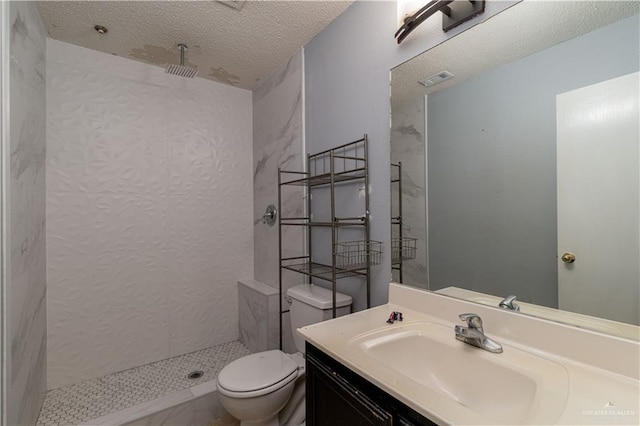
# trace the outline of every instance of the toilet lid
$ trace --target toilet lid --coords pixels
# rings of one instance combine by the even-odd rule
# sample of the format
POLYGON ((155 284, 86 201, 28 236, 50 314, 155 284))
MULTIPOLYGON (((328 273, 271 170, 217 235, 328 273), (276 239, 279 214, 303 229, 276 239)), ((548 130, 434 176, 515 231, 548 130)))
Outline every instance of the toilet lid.
POLYGON ((235 392, 249 392, 269 387, 285 379, 298 369, 298 364, 281 350, 272 350, 270 351, 260 352, 243 357, 232 362, 222 369, 218 376, 218 383, 227 390, 235 392))

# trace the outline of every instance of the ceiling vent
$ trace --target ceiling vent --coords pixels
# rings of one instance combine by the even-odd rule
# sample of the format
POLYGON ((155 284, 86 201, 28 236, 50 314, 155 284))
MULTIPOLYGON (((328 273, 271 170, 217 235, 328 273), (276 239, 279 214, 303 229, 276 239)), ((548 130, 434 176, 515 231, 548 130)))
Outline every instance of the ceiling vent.
POLYGON ((218 0, 218 2, 219 2, 237 10, 241 10, 246 2, 246 0, 218 0))
POLYGON ((453 74, 445 70, 438 73, 434 74, 419 81, 419 83, 427 87, 431 87, 444 81, 454 78, 453 74))

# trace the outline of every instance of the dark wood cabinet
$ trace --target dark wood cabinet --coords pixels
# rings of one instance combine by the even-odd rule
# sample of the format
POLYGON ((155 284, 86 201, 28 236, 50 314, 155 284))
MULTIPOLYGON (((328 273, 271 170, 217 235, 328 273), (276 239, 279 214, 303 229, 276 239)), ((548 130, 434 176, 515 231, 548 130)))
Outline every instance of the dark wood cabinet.
POLYGON ((371 426, 386 425, 393 426, 436 425, 398 400, 385 392, 312 345, 307 342, 306 347, 306 426, 371 426))

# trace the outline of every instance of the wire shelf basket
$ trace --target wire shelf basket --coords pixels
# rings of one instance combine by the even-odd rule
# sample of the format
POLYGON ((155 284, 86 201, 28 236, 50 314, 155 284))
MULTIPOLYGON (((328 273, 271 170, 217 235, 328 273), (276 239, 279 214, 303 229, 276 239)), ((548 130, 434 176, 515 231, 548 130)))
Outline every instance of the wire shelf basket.
POLYGON ((417 240, 416 238, 402 237, 393 237, 391 243, 392 263, 398 263, 405 260, 411 260, 416 258, 416 244, 417 240))
POLYGON ((352 241, 336 243, 336 264, 338 268, 345 269, 351 269, 366 268, 368 258, 371 265, 375 265, 380 264, 382 255, 382 242, 370 240, 371 241, 362 240, 357 241, 352 241))

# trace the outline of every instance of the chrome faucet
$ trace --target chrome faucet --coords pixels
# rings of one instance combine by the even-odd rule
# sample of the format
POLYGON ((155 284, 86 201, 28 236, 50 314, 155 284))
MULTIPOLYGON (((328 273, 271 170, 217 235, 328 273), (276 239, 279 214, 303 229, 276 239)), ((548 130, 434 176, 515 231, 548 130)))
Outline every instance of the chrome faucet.
POLYGON ((502 346, 484 335, 483 325, 480 316, 474 313, 465 313, 459 315, 459 318, 467 323, 467 328, 456 324, 454 328, 456 339, 466 343, 488 351, 494 353, 502 353, 503 351, 502 346))
POLYGON ((520 306, 514 302, 516 301, 516 295, 510 295, 505 298, 499 303, 499 307, 505 309, 515 311, 520 311, 520 306))

